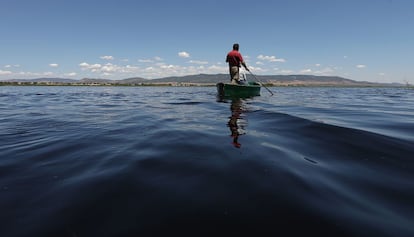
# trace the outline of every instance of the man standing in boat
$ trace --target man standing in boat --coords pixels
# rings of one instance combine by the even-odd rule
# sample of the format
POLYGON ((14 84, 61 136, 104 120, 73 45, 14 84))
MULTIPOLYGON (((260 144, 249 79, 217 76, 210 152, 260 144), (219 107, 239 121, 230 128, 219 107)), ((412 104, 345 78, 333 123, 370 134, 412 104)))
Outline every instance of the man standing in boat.
POLYGON ((245 63, 241 54, 239 51, 239 44, 235 43, 234 45, 233 43, 233 50, 228 53, 226 58, 226 62, 229 63, 229 71, 231 79, 231 83, 236 84, 240 83, 239 82, 240 77, 239 72, 240 65, 241 65, 248 71, 250 71, 247 67, 246 63, 245 63))

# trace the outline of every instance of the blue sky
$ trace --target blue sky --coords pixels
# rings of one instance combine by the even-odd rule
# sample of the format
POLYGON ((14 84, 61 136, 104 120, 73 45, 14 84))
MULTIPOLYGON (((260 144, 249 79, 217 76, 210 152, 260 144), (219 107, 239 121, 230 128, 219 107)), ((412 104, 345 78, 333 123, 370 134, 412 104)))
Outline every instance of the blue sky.
POLYGON ((80 79, 84 77, 118 79, 134 77, 155 78, 206 73, 228 73, 225 56, 235 42, 240 43, 240 50, 254 74, 261 75, 295 74, 334 75, 360 81, 414 83, 414 1, 408 0, 272 0, 239 1, 217 0, 200 1, 194 0, 179 0, 171 1, 95 0, 0 0, 0 80, 16 78, 58 77, 80 79))

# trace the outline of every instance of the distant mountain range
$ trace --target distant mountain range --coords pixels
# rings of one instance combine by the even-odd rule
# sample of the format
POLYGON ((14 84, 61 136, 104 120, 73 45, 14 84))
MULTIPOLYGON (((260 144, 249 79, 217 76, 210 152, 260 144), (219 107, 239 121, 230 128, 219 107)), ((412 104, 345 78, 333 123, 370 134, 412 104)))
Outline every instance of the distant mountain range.
MULTIPOLYGON (((178 84, 215 84, 221 82, 229 82, 229 74, 199 74, 197 75, 179 76, 154 79, 147 79, 139 77, 130 78, 119 80, 101 79, 85 78, 80 80, 60 78, 47 78, 25 79, 13 79, 0 81, 0 83, 5 82, 36 83, 70 84, 126 84, 130 85, 155 84, 171 83, 178 84)), ((365 85, 370 86, 380 85, 389 86, 395 85, 401 86, 401 84, 386 84, 367 82, 355 81, 353 80, 335 76, 325 76, 303 75, 256 75, 256 77, 247 74, 247 79, 253 81, 258 80, 263 83, 271 85, 281 85, 279 86, 288 85, 336 85, 361 86, 365 85)))

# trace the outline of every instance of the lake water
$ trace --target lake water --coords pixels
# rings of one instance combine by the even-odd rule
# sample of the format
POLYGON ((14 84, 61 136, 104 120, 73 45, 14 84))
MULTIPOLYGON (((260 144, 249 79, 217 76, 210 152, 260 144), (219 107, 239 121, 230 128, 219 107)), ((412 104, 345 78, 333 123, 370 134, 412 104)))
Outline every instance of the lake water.
POLYGON ((217 98, 215 87, 5 87, 0 88, 0 236, 10 237, 19 236, 161 236, 170 235, 193 236, 236 236, 240 234, 254 236, 363 236, 414 236, 414 90, 401 88, 269 88, 276 94, 272 97, 263 87, 261 96, 248 99, 224 100, 217 98))

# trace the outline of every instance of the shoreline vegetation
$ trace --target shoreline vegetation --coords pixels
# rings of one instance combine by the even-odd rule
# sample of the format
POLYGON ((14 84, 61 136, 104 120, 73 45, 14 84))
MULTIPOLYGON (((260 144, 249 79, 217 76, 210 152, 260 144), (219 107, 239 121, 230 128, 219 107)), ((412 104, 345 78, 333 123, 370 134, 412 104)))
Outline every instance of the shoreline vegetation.
MULTIPOLYGON (((148 83, 132 84, 110 83, 70 83, 48 82, 0 82, 0 86, 93 86, 102 87, 106 86, 121 87, 176 87, 215 87, 217 84, 205 83, 148 83)), ((399 87, 414 88, 414 86, 399 85, 389 84, 355 84, 325 83, 309 83, 294 82, 290 83, 263 83, 264 86, 271 87, 392 87, 394 88, 399 87)))
MULTIPOLYGON (((177 77, 170 77, 157 79, 131 78, 119 80, 85 78, 80 80, 60 78, 47 78, 25 79, 13 79, 0 81, 0 86, 161 86, 184 87, 211 87, 220 82, 224 82, 228 81, 228 75, 224 74, 200 74, 198 75, 193 75, 177 77)), ((263 76, 261 75, 256 77, 264 85, 270 87, 399 87, 414 88, 414 85, 395 83, 379 83, 356 81, 340 77, 330 76, 296 75, 283 75, 263 76)), ((256 81, 252 77, 247 80, 256 81)))

